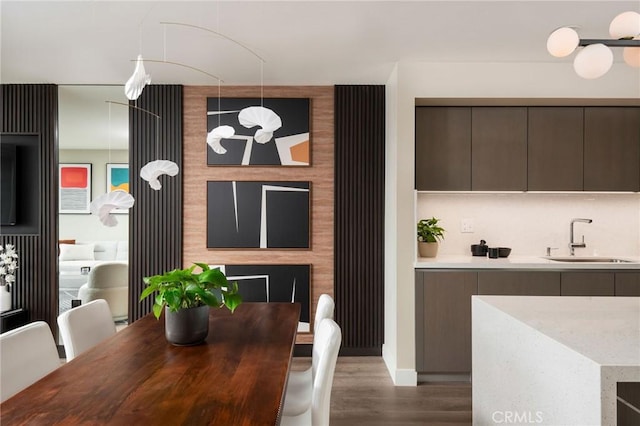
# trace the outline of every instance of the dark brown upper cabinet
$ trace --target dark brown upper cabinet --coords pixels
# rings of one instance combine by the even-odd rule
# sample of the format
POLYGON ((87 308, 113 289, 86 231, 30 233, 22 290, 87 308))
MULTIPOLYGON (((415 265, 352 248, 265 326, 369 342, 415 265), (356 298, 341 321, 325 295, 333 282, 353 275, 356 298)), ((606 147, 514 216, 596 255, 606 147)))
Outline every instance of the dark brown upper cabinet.
POLYGON ((420 190, 464 191, 471 190, 471 107, 416 107, 416 162, 415 166, 416 188, 420 190))
POLYGON ((583 191, 583 165, 584 109, 580 107, 528 107, 528 182, 527 189, 531 191, 583 191))
POLYGON ((417 190, 449 191, 640 191, 640 108, 636 106, 422 106, 416 107, 416 186, 417 190))
POLYGON ((472 190, 489 191, 495 190, 514 191, 523 191, 527 189, 527 107, 472 107, 472 141, 471 145, 472 159, 471 178, 472 190))
POLYGON ((585 128, 584 147, 584 191, 640 191, 640 108, 634 107, 584 107, 585 128))

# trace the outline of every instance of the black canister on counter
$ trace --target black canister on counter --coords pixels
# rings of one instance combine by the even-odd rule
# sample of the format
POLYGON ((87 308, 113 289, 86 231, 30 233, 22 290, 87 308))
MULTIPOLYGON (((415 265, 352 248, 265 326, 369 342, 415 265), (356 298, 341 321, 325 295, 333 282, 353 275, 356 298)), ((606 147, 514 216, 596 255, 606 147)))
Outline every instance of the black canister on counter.
POLYGON ((498 258, 499 256, 499 248, 497 247, 490 247, 492 248, 488 248, 488 257, 494 259, 498 258))
POLYGON ((485 240, 481 240, 479 244, 472 244, 471 247, 471 252, 473 256, 486 256, 488 247, 485 240))

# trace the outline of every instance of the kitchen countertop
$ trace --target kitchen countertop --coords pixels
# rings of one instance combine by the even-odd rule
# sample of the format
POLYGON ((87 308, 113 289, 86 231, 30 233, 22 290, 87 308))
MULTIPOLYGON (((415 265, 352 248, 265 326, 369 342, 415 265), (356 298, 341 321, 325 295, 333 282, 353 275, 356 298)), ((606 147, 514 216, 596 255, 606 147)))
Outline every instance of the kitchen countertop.
POLYGON ((537 419, 535 423, 557 425, 616 424, 616 382, 640 382, 640 297, 626 297, 472 296, 473 356, 473 423, 488 424, 497 411, 508 409, 515 412, 529 412, 537 419))
POLYGON ((536 296, 473 296, 563 345, 572 349, 602 366, 631 366, 640 367, 640 298, 636 297, 536 296))
MULTIPOLYGON (((487 257, 466 255, 439 255, 435 258, 418 258, 414 265, 418 269, 506 269, 569 270, 573 269, 582 270, 591 269, 604 270, 640 270, 640 258, 624 256, 610 256, 619 259, 629 260, 636 263, 581 262, 560 262, 547 259, 543 256, 510 256, 506 258, 502 258, 492 259, 487 257)), ((600 257, 610 257, 608 256, 597 256, 600 257)))

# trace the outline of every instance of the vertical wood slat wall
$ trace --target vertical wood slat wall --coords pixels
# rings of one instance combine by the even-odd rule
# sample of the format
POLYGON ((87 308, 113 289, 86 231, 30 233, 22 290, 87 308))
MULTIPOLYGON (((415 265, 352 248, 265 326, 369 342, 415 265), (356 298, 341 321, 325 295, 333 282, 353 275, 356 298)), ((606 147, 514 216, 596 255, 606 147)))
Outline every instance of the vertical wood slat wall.
POLYGON ((134 321, 151 312, 153 303, 152 296, 139 303, 139 296, 144 287, 143 277, 160 273, 181 267, 182 255, 182 217, 183 199, 182 190, 183 104, 183 87, 178 85, 152 85, 146 87, 137 101, 130 104, 159 115, 160 119, 134 108, 130 108, 129 119, 129 146, 130 190, 136 202, 129 214, 129 322, 134 321), (174 178, 164 175, 159 179, 163 187, 158 191, 151 189, 148 183, 139 177, 139 171, 147 163, 158 159, 174 161, 181 170, 174 178))
POLYGON ((339 85, 335 87, 335 280, 336 320, 342 329, 343 339, 341 355, 381 355, 384 336, 384 196, 385 174, 385 86, 339 85))
POLYGON ((0 237, 0 244, 15 244, 19 255, 19 268, 16 275, 16 283, 12 290, 12 302, 14 308, 25 308, 29 311, 30 321, 45 320, 54 332, 57 330, 56 320, 58 313, 57 252, 58 206, 58 148, 58 89, 56 85, 45 84, 41 85, 26 85, 10 84, 1 86, 0 133, 39 135, 40 142, 40 161, 32 167, 40 169, 40 208, 39 217, 40 225, 36 234, 11 234, 4 227, 0 237))

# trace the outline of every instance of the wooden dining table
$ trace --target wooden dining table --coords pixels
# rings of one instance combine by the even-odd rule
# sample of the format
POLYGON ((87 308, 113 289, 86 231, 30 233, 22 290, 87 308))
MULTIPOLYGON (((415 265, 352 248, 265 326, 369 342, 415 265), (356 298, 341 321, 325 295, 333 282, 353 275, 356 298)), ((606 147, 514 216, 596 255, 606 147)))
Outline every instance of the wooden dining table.
POLYGON ((183 347, 173 346, 164 337, 164 316, 157 320, 150 313, 72 360, 0 405, 0 424, 7 425, 138 425, 279 425, 301 306, 290 303, 244 303, 232 314, 225 309, 210 309, 209 334, 204 344, 183 347))

